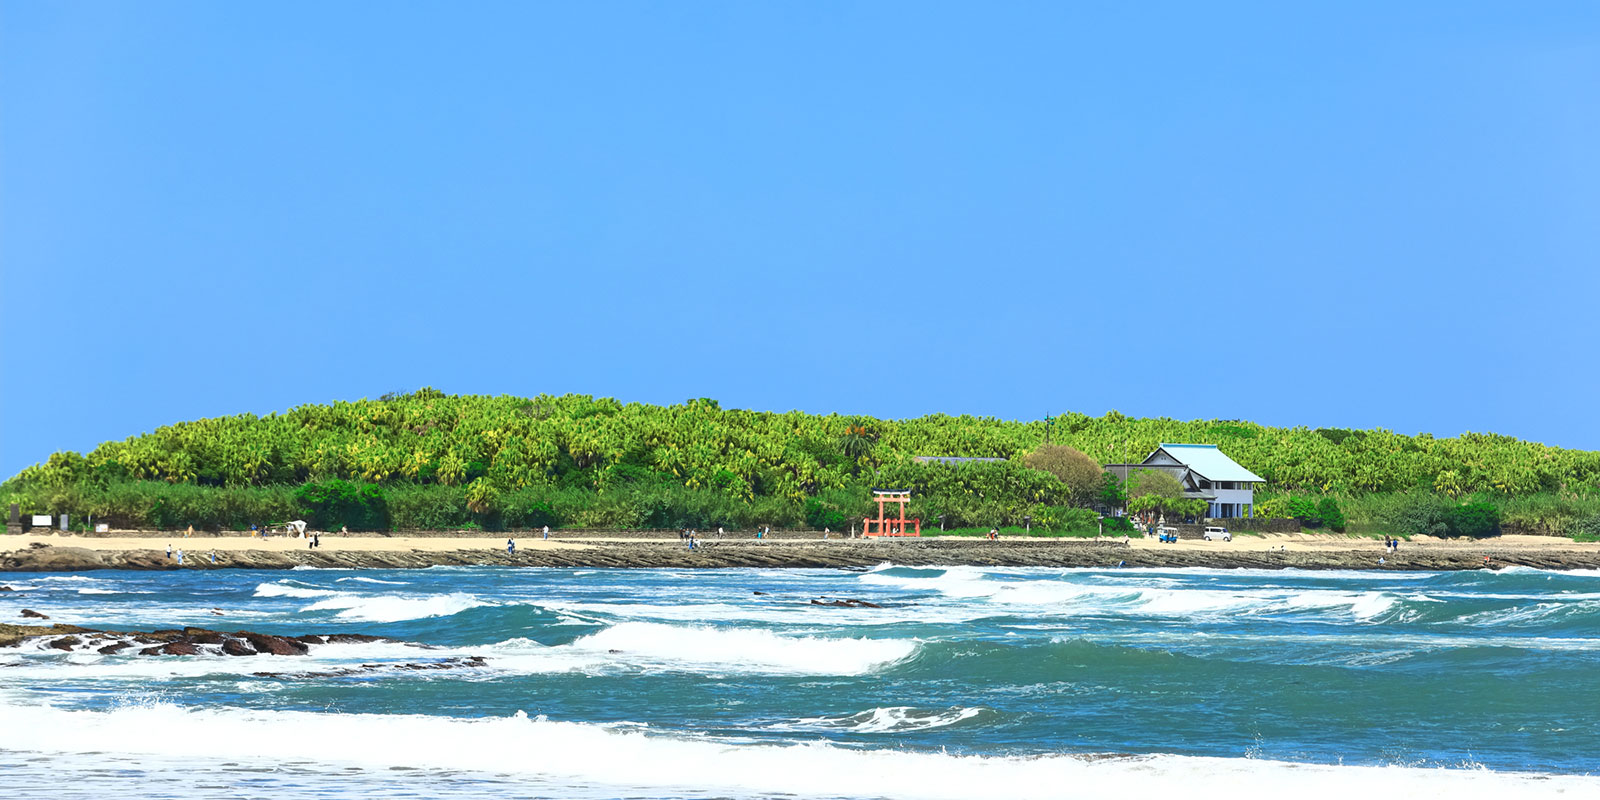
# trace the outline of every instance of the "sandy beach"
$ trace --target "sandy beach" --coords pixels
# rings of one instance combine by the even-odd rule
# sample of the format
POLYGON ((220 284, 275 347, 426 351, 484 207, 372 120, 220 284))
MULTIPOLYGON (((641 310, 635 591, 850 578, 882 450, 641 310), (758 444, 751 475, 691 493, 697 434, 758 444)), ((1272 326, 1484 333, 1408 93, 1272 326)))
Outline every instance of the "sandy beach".
POLYGON ((1401 543, 1398 552, 1388 552, 1380 541, 1325 534, 1274 534, 1236 537, 1232 542, 1192 540, 1164 543, 1151 539, 1004 538, 998 541, 969 537, 854 539, 808 532, 782 532, 759 540, 747 533, 702 537, 692 550, 675 536, 651 532, 558 532, 547 541, 537 532, 502 534, 424 532, 413 535, 322 534, 319 548, 300 538, 128 531, 85 535, 42 533, 0 537, 0 571, 70 571, 100 569, 321 568, 418 568, 431 566, 672 567, 871 567, 886 561, 906 565, 1109 567, 1177 567, 1450 570, 1494 568, 1517 565, 1554 569, 1600 568, 1600 543, 1580 544, 1554 537, 1507 536, 1481 540, 1444 540, 1422 537, 1401 543), (506 538, 516 539, 516 552, 507 552, 506 538), (180 567, 175 556, 181 549, 185 559, 180 567))

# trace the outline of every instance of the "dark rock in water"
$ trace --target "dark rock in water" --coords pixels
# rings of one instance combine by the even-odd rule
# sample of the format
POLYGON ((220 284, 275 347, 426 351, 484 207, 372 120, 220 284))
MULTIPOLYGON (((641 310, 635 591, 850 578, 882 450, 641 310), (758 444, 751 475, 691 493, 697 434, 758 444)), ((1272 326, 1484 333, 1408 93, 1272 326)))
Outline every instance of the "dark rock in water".
POLYGON ((25 608, 21 610, 20 615, 25 618, 46 619, 50 618, 46 615, 33 610, 25 608))
POLYGON ((872 602, 856 599, 836 599, 832 600, 812 599, 810 605, 833 607, 866 608, 872 608, 876 609, 883 608, 883 606, 872 602))
POLYGON ((760 591, 753 591, 752 595, 759 596, 765 596, 767 593, 760 591))
POLYGON ((292 638, 308 644, 358 644, 380 642, 389 642, 394 640, 386 637, 358 634, 339 633, 327 635, 304 635, 292 638))
POLYGON ((182 635, 189 641, 198 644, 209 644, 216 645, 223 644, 226 640, 223 634, 219 632, 196 628, 185 628, 182 635))
POLYGON ((308 645, 297 640, 285 637, 246 632, 236 632, 235 636, 242 638, 250 642, 258 653, 286 656, 306 655, 309 651, 308 645))
POLYGON ((0 592, 13 592, 15 591, 11 586, 0 585, 0 592))
POLYGON ((387 669, 394 670, 419 671, 444 670, 462 668, 482 667, 487 665, 488 659, 483 656, 468 656, 445 659, 441 661, 424 663, 364 664, 357 667, 319 672, 289 673, 281 672, 261 672, 251 673, 255 677, 282 679, 283 678, 323 678, 346 677, 371 673, 387 669))
POLYGON ((18 625, 7 623, 0 623, 0 647, 7 647, 16 645, 25 640, 48 636, 60 636, 72 634, 92 634, 96 631, 59 623, 49 626, 18 625))
POLYGON ((92 650, 109 656, 129 649, 146 656, 169 655, 210 655, 247 656, 263 654, 293 656, 309 654, 311 644, 336 643, 366 643, 394 640, 383 637, 347 633, 293 637, 242 631, 230 633, 195 627, 144 632, 119 632, 88 629, 67 625, 31 626, 0 623, 0 647, 16 645, 26 639, 54 638, 43 646, 68 652, 92 650))
MULTIPOLYGON (((392 669, 411 670, 438 670, 465 667, 479 667, 487 665, 487 658, 483 656, 468 656, 448 659, 439 662, 425 663, 412 663, 389 665, 392 669)), ((379 669, 386 665, 362 665, 366 668, 379 669)))
POLYGON ((234 638, 226 640, 223 644, 221 649, 224 654, 231 656, 252 656, 257 654, 255 649, 245 640, 234 638))

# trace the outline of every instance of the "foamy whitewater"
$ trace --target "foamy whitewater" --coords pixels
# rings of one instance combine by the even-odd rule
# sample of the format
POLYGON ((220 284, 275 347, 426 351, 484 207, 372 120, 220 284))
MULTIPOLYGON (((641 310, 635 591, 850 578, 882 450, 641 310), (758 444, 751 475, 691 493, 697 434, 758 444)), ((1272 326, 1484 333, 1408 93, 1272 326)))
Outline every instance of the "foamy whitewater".
POLYGON ((548 798, 552 797, 1101 798, 1600 798, 1600 573, 1580 572, 1419 573, 908 568, 885 564, 871 571, 454 569, 355 571, 124 573, 0 577, 0 620, 15 621, 24 606, 84 627, 136 630, 184 625, 296 635, 344 632, 389 636, 390 642, 314 646, 309 657, 146 657, 52 650, 47 638, 0 650, 0 774, 15 797, 548 798), (882 608, 814 605, 851 598, 882 608))

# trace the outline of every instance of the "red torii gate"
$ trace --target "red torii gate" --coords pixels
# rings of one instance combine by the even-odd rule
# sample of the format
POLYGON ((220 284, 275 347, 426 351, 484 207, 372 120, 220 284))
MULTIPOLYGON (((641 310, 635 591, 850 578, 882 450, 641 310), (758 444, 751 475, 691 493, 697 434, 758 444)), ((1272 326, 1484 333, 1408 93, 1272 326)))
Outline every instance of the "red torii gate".
POLYGON ((910 490, 883 490, 875 489, 871 490, 878 505, 878 519, 864 518, 863 535, 868 537, 885 536, 920 536, 920 519, 909 520, 905 517, 906 507, 911 495, 910 490), (885 503, 898 503, 898 519, 886 518, 885 503), (907 530, 908 523, 912 526, 912 530, 907 530))

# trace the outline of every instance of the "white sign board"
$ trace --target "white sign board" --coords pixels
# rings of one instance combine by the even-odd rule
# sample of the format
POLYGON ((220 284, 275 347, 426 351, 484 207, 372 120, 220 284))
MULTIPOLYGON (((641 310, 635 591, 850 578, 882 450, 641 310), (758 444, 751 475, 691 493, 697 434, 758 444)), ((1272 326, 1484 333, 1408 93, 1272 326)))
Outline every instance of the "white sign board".
POLYGON ((32 515, 32 525, 47 527, 51 525, 52 521, 52 517, 49 515, 32 515))

